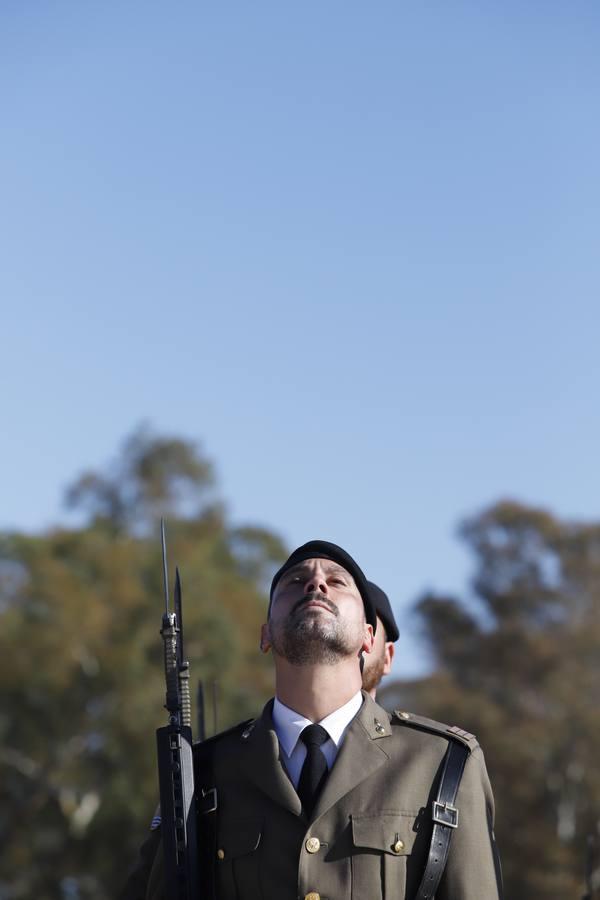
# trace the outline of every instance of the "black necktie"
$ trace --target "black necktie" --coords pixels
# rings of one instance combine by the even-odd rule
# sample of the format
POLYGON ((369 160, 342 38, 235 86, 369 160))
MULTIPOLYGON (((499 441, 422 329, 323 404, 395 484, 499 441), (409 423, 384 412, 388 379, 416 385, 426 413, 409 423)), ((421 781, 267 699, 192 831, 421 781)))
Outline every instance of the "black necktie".
POLYGON ((307 749, 307 753, 300 776, 297 791, 302 803, 303 808, 308 816, 312 812, 319 792, 323 785, 328 771, 327 761, 320 747, 330 738, 327 732, 321 725, 311 724, 303 729, 300 737, 307 749))

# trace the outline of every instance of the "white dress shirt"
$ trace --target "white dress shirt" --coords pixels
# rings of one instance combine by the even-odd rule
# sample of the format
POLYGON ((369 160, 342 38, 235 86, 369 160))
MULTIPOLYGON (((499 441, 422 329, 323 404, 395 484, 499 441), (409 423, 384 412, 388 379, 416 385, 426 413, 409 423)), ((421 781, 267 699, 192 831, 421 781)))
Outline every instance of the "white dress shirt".
MULTIPOLYGON (((300 735, 304 728, 313 723, 308 719, 286 706, 275 697, 272 715, 274 726, 281 748, 283 760, 293 785, 297 788, 302 768, 307 752, 305 744, 300 740, 300 735)), ((328 771, 332 768, 344 738, 348 726, 362 705, 362 695, 359 690, 348 702, 327 716, 318 723, 328 732, 330 738, 320 747, 327 761, 328 771)))

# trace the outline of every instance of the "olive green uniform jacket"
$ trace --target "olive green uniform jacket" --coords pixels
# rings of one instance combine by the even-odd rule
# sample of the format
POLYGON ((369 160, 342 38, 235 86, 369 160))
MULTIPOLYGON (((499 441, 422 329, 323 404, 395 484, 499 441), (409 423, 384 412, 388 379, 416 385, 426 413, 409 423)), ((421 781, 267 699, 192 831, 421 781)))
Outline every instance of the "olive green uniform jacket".
MULTIPOLYGON (((498 900, 501 896, 499 866, 493 838, 494 804, 482 752, 475 738, 466 732, 404 713, 388 714, 365 693, 363 705, 351 724, 310 819, 303 816, 300 800, 285 770, 271 716, 272 700, 257 720, 211 739, 214 743, 214 783, 218 792, 216 872, 218 900, 413 900, 426 864, 431 838, 431 805, 436 796, 441 766, 450 739, 461 740, 470 750, 456 802, 459 812, 459 827, 453 832, 448 860, 435 900, 498 900)), ((142 850, 142 861, 122 895, 123 900, 164 899, 163 868, 157 831, 142 850)))

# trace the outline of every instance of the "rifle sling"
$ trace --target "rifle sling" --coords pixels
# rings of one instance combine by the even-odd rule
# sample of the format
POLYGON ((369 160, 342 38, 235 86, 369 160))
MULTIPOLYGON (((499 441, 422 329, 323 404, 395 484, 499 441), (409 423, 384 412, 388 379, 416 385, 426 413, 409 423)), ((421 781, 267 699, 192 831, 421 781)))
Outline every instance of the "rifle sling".
POLYGON ((196 795, 198 822, 198 840, 200 895, 203 900, 216 900, 217 821, 217 813, 218 797, 216 788, 209 786, 214 784, 213 769, 213 759, 214 745, 212 741, 206 741, 195 745, 196 795))
POLYGON ((446 753, 436 799, 432 805, 433 828, 429 853, 423 876, 415 900, 432 900, 438 888, 447 860, 453 830, 458 827, 459 809, 454 805, 469 751, 467 747, 455 740, 451 740, 446 753))

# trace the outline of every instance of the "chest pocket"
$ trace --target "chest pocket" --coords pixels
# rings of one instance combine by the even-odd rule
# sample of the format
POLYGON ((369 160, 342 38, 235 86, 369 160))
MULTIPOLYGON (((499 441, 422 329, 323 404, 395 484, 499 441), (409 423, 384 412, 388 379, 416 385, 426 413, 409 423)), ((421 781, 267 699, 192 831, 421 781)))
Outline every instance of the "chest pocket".
POLYGON ((367 897, 371 900, 383 900, 405 896, 406 886, 407 857, 411 854, 415 839, 415 813, 383 812, 375 815, 361 816, 352 816, 352 900, 363 900, 367 897))
POLYGON ((259 859, 263 825, 261 821, 244 819, 231 820, 219 828, 217 844, 217 858, 216 862, 218 895, 223 900, 262 900, 263 896, 260 885, 259 859))

